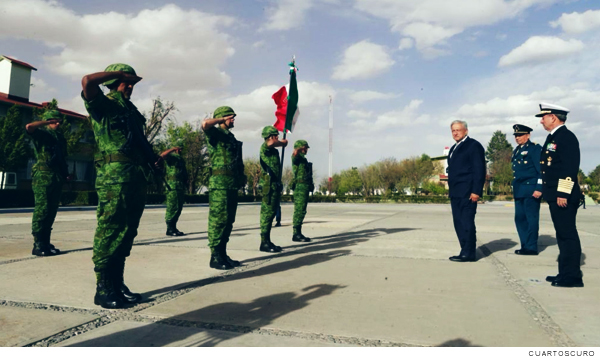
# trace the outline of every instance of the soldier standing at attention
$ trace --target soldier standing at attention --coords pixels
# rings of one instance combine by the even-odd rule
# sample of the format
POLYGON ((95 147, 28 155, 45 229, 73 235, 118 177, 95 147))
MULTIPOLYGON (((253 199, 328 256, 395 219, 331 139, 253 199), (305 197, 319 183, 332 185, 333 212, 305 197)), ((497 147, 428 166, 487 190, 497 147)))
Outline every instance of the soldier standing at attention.
POLYGON ((32 219, 32 233, 34 240, 32 255, 41 256, 51 256, 60 254, 60 250, 50 243, 51 231, 57 212, 64 182, 70 178, 66 161, 67 145, 63 136, 58 130, 62 120, 60 112, 56 110, 47 110, 42 117, 42 121, 37 121, 26 125, 26 130, 33 140, 35 154, 37 161, 32 170, 32 186, 34 193, 35 207, 32 219))
POLYGON ((524 125, 516 124, 513 126, 515 139, 518 145, 514 150, 511 161, 514 174, 514 178, 512 183, 515 206, 515 223, 521 244, 521 249, 515 250, 515 254, 520 255, 538 255, 538 248, 537 244, 539 231, 539 215, 542 192, 542 184, 540 168, 541 145, 530 142, 530 133, 532 129, 524 125))
POLYGON ((281 247, 276 245, 271 242, 270 235, 273 221, 280 203, 282 187, 281 176, 281 166, 279 152, 275 147, 287 147, 288 140, 278 140, 279 131, 273 126, 265 126, 262 131, 262 136, 265 141, 261 146, 260 150, 261 178, 260 183, 262 187, 262 199, 260 216, 261 242, 259 250, 265 252, 281 252, 281 247))
POLYGON ((543 197, 548 202, 552 219, 556 233, 557 244, 559 249, 558 266, 558 276, 549 276, 545 279, 554 286, 561 287, 583 287, 582 274, 580 269, 581 253, 581 245, 576 226, 576 217, 581 194, 577 176, 580 164, 580 151, 578 139, 564 124, 567 119, 568 109, 560 106, 543 103, 539 105, 541 111, 535 117, 542 117, 540 122, 546 130, 550 132, 543 146, 540 160, 543 188, 543 197))
POLYGON ((308 197, 310 192, 314 191, 314 187, 312 169, 312 163, 307 161, 306 156, 309 146, 305 140, 297 140, 294 144, 294 150, 292 154, 292 158, 293 178, 291 187, 294 192, 293 196, 294 200, 293 229, 293 234, 292 241, 299 242, 310 242, 311 239, 303 235, 301 230, 303 221, 305 217, 307 210, 308 197))
POLYGON ((185 162, 181 155, 182 147, 180 143, 179 146, 164 151, 160 156, 164 159, 166 171, 166 180, 171 190, 167 191, 166 198, 167 206, 165 216, 166 225, 167 225, 166 235, 171 236, 183 236, 185 234, 177 229, 177 223, 182 211, 183 206, 185 199, 185 193, 188 175, 185 162))
POLYGON ((142 295, 130 292, 123 279, 126 256, 129 256, 145 205, 147 178, 143 168, 144 156, 140 141, 146 141, 145 137, 132 142, 133 133, 143 131, 146 121, 130 100, 134 86, 141 79, 130 65, 122 64, 111 64, 104 71, 87 75, 82 78, 82 97, 86 108, 91 117, 93 130, 98 147, 95 158, 97 169, 96 188, 98 195, 97 220, 98 224, 94 236, 93 259, 97 281, 97 285, 94 303, 104 308, 116 309, 141 301, 142 295), (101 83, 109 89, 109 93, 105 95, 100 88, 101 83))
POLYGON ((242 264, 238 261, 234 260, 229 257, 226 249, 235 219, 238 201, 238 189, 245 185, 246 181, 242 156, 242 142, 236 140, 235 136, 230 131, 234 126, 236 114, 232 108, 227 106, 221 106, 214 111, 213 118, 204 120, 202 124, 202 130, 206 133, 207 144, 211 166, 211 175, 209 179, 209 202, 208 237, 211 256, 209 264, 212 269, 227 270, 242 264))

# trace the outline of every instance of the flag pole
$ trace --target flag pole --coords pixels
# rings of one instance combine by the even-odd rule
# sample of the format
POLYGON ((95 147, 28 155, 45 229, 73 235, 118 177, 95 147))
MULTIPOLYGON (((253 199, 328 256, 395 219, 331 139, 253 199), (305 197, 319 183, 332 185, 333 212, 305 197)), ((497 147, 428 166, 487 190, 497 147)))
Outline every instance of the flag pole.
MULTIPOLYGON (((281 158, 280 175, 279 173, 280 179, 281 182, 282 180, 284 162, 284 159, 285 147, 282 147, 281 158)), ((276 215, 276 222, 275 227, 281 226, 281 204, 280 202, 276 215)), ((293 74, 296 70, 295 65, 295 55, 294 55, 290 64, 288 65, 292 68, 290 68, 290 85, 292 80, 291 78, 293 74)), ((286 124, 284 125, 283 136, 283 140, 286 140, 287 130, 287 121, 288 115, 286 111, 286 124)), ((288 100, 289 98, 289 93, 288 95, 288 100)))

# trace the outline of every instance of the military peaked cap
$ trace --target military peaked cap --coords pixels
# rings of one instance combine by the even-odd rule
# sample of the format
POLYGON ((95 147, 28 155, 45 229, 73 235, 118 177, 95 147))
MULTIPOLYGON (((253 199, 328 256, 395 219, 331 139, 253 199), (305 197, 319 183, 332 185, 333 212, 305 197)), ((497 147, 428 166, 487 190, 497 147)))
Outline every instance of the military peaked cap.
POLYGON ((566 115, 570 112, 570 110, 564 107, 556 105, 544 103, 540 103, 539 105, 540 109, 540 113, 539 113, 534 116, 538 117, 542 117, 545 115, 549 114, 566 115))
POLYGON ((533 129, 527 126, 519 124, 517 124, 513 125, 513 127, 514 132, 513 135, 518 135, 529 134, 533 129))

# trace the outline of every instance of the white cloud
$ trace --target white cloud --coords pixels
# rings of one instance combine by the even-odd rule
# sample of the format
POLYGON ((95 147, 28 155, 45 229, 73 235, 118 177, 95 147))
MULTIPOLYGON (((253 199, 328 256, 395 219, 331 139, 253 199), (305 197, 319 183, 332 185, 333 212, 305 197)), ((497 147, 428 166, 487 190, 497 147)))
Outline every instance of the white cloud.
POLYGON ((386 112, 378 116, 375 121, 359 120, 352 123, 352 126, 361 129, 368 127, 377 130, 382 130, 384 129, 391 130, 398 127, 421 125, 428 123, 430 120, 430 116, 426 114, 420 114, 419 110, 420 105, 424 102, 421 100, 415 99, 402 109, 386 112))
POLYGON ((356 103, 361 103, 376 100, 386 100, 396 98, 401 96, 401 94, 376 92, 378 91, 364 90, 366 91, 358 91, 354 92, 349 95, 350 100, 356 103))
POLYGON ((395 64, 388 51, 384 46, 373 43, 367 40, 363 40, 350 46, 346 49, 341 63, 335 67, 332 78, 338 80, 363 79, 373 78, 386 72, 395 64))
POLYGON ((404 50, 413 48, 414 44, 414 40, 411 38, 402 38, 400 41, 399 46, 399 50, 404 50))
POLYGON ((372 111, 356 110, 351 110, 347 112, 347 116, 350 118, 360 119, 365 118, 369 118, 373 116, 373 112, 372 111))
POLYGON ((267 11, 269 15, 265 25, 261 26, 261 30, 288 30, 299 27, 303 24, 305 15, 308 10, 312 8, 314 4, 314 0, 279 0, 276 5, 268 8, 267 11))
POLYGON ((569 14, 562 14, 559 19, 550 23, 553 28, 561 27, 564 32, 568 34, 580 34, 600 27, 600 10, 588 10, 587 12, 581 13, 574 12, 569 14))
POLYGON ((154 10, 143 10, 136 14, 124 14, 115 12, 87 15, 79 15, 55 1, 31 0, 3 1, 0 16, 0 37, 34 40, 40 41, 55 50, 45 57, 48 68, 57 73, 79 79, 86 74, 102 70, 109 64, 117 62, 130 63, 147 83, 162 83, 165 89, 182 88, 211 88, 227 86, 230 82, 229 76, 220 69, 234 52, 228 35, 218 29, 234 24, 232 17, 214 15, 195 10, 183 9, 175 5, 167 5, 154 10))
MULTIPOLYGON (((48 85, 43 79, 33 76, 31 78, 31 82, 32 88, 31 90, 32 96, 34 92, 37 93, 49 94, 54 93, 58 90, 48 85)), ((43 101, 47 101, 49 100, 45 100, 43 101)))
POLYGON ((581 41, 573 39, 569 40, 564 40, 557 37, 537 36, 533 36, 524 43, 507 54, 501 57, 497 66, 503 67, 533 63, 554 61, 559 58, 567 57, 583 50, 585 46, 581 41))
POLYGON ((469 28, 490 25, 518 16, 533 6, 550 5, 561 0, 451 0, 356 0, 355 8, 370 15, 387 20, 392 32, 396 32, 405 37, 413 38, 416 44, 417 49, 430 58, 448 54, 448 50, 440 49, 439 45, 445 45, 447 40, 469 28))

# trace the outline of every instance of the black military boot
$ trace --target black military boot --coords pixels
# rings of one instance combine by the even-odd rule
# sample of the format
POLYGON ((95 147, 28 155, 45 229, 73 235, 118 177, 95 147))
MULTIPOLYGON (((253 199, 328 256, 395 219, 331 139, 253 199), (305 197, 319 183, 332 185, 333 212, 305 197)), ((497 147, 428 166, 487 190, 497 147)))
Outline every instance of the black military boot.
POLYGON ((297 242, 309 242, 312 240, 311 239, 304 236, 301 231, 301 226, 298 226, 294 227, 294 233, 292 239, 292 241, 297 242))
POLYGON ((131 292, 129 288, 125 285, 124 280, 124 275, 125 259, 117 263, 112 270, 114 275, 113 278, 115 291, 120 294, 122 299, 125 304, 135 304, 141 302, 142 298, 142 294, 131 292))
POLYGON ((226 257, 223 256, 222 252, 217 249, 213 249, 210 260, 209 265, 212 268, 219 270, 229 270, 234 268, 234 266, 228 261, 226 257))
POLYGON ((222 253, 223 258, 233 267, 237 267, 241 266, 241 262, 236 260, 231 259, 227 253, 226 244, 223 248, 222 253))
POLYGON ((265 252, 277 253, 282 251, 281 247, 277 246, 270 241, 270 235, 271 234, 267 233, 265 234, 261 234, 261 244, 259 248, 260 251, 265 252))
POLYGON ((171 222, 167 222, 167 228, 166 235, 169 236, 181 236, 185 235, 183 232, 179 231, 176 227, 176 225, 171 222))
POLYGON ((119 309, 124 307, 124 303, 121 294, 115 291, 115 287, 108 270, 103 270, 96 273, 97 280, 97 284, 96 293, 94 299, 94 304, 99 305, 103 308, 110 309, 119 309))
POLYGON ((34 241, 34 245, 32 251, 32 255, 43 257, 52 256, 60 254, 60 250, 56 249, 51 243, 50 245, 49 237, 49 233, 48 235, 40 233, 33 233, 34 241))

